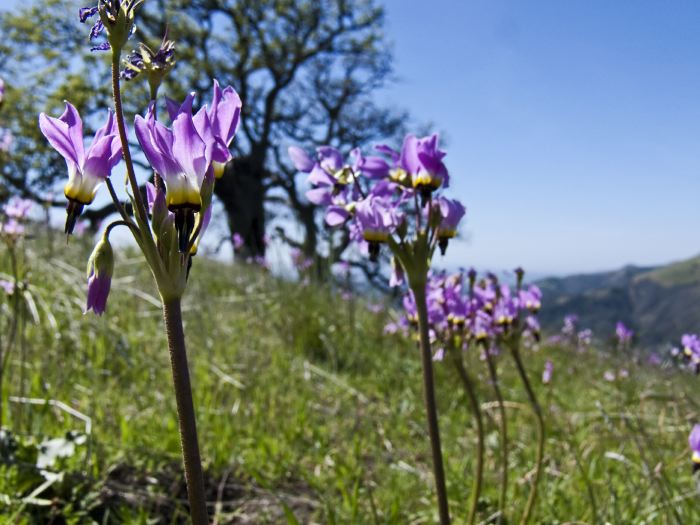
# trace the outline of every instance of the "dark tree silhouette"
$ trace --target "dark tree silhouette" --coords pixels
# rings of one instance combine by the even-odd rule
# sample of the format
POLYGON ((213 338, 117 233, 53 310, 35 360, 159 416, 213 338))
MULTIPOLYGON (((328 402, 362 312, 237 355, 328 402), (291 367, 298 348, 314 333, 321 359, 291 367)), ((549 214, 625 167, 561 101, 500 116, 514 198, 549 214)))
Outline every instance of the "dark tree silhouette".
MULTIPOLYGON (((374 94, 392 79, 391 51, 383 33, 384 13, 374 0, 161 0, 146 2, 138 15, 139 32, 134 38, 157 43, 168 26, 169 37, 176 41, 177 64, 164 90, 172 98, 182 97, 186 88, 208 93, 213 78, 236 87, 244 103, 242 124, 233 146, 234 160, 227 165, 224 177, 217 182, 216 195, 226 210, 229 228, 244 239, 243 257, 265 254, 264 232, 271 218, 287 217, 275 223, 280 236, 302 247, 306 255, 316 255, 324 228, 313 205, 305 201, 303 183, 287 159, 286 148, 293 144, 309 148, 329 143, 345 151, 383 139, 395 140, 403 130, 406 113, 377 106, 374 94)), ((87 51, 87 27, 67 20, 65 14, 79 6, 73 0, 39 0, 21 13, 0 15, 0 29, 6 37, 0 48, 0 67, 24 73, 26 82, 42 82, 41 89, 28 104, 30 115, 47 108, 58 108, 58 101, 70 94, 71 101, 79 93, 78 108, 87 112, 105 102, 107 83, 93 73, 97 61, 104 59, 87 51), (28 22, 42 34, 29 35, 22 29, 28 22), (48 71, 58 72, 62 69, 71 73, 44 80, 48 71), (56 52, 67 48, 70 56, 56 52)), ((60 163, 46 149, 38 133, 21 120, 17 112, 15 134, 27 136, 20 160, 7 171, 15 175, 6 187, 29 196, 41 192, 66 176, 60 163)), ((125 87, 128 109, 136 111, 143 107, 144 89, 134 81, 125 87)), ((88 209, 86 217, 96 222, 112 213, 112 208, 88 209)), ((336 257, 348 243, 342 237, 332 243, 336 257)))

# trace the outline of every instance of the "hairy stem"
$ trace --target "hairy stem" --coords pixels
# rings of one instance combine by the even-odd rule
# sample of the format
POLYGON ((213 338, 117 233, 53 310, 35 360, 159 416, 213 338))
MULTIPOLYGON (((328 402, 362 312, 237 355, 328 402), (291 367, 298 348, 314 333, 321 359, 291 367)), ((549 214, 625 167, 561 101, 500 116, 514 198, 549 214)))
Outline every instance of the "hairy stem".
POLYGON ((543 465, 545 438, 545 431, 544 420, 542 410, 533 390, 529 380, 520 355, 517 341, 511 348, 511 354, 516 364, 517 369, 536 418, 538 439, 537 447, 535 471, 532 482, 531 489, 524 511, 520 521, 520 525, 524 525, 529 522, 537 497, 537 491, 543 465))
POLYGON ((125 125, 121 99, 119 73, 119 62, 120 58, 119 53, 113 51, 112 58, 112 85, 115 111, 122 148, 123 156, 126 166, 129 183, 131 186, 136 207, 135 214, 139 223, 143 222, 147 224, 147 211, 140 192, 133 165, 125 125))
POLYGON ((505 510, 507 494, 508 480, 508 470, 509 444, 507 430, 507 420, 505 407, 499 384, 497 371, 493 356, 491 354, 491 349, 487 348, 485 351, 486 359, 488 366, 490 379, 496 398, 499 414, 499 432, 501 440, 501 465, 500 488, 498 504, 498 515, 496 523, 499 525, 505 522, 505 510))
POLYGON ((433 466, 438 503, 438 507, 441 525, 450 525, 450 520, 442 453, 441 448, 435 396, 432 363, 432 355, 430 346, 428 316, 425 289, 425 283, 412 288, 415 299, 418 318, 420 337, 420 344, 423 372, 424 394, 429 435, 431 446, 433 466))
POLYGON ((207 525, 208 521, 203 476, 197 434, 195 413, 190 382, 189 368, 187 360, 180 299, 169 299, 163 302, 163 310, 170 355, 176 401, 183 460, 191 515, 193 525, 207 525))
POLYGON ((475 523, 477 508, 483 480, 484 446, 484 432, 482 415, 473 381, 469 375, 464 365, 460 349, 453 348, 451 353, 454 355, 454 362, 459 376, 470 403, 476 421, 477 429, 477 461, 475 469, 475 475, 470 506, 467 523, 471 525, 475 523))

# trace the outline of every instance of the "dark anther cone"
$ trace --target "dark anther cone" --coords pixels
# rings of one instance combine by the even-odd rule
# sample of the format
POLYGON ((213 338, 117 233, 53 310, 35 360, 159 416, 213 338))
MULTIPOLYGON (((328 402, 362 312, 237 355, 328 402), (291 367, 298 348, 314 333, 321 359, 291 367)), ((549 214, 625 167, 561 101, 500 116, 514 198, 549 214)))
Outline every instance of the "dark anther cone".
POLYGON ((369 260, 372 262, 377 262, 379 257, 380 249, 380 244, 376 242, 369 242, 369 260))
POLYGON ((446 238, 440 238, 438 242, 438 244, 440 251, 441 255, 444 256, 446 252, 448 246, 449 240, 446 238))
POLYGON ((188 252, 190 237, 194 228, 195 220, 194 211, 190 209, 177 209, 175 212, 175 226, 178 236, 178 251, 181 253, 186 253, 188 252))
POLYGON ((66 207, 67 216, 64 231, 68 235, 72 234, 77 221, 83 210, 84 206, 83 204, 73 200, 69 200, 66 207))

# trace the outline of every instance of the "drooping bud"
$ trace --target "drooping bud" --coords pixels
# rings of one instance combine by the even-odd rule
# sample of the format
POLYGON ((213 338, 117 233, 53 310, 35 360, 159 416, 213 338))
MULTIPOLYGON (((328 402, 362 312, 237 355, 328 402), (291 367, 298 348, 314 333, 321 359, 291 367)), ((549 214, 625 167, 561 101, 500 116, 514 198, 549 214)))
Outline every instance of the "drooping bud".
POLYGON ((103 314, 106 308, 107 299, 110 291, 111 283, 114 267, 114 256, 112 248, 107 236, 105 234, 95 247, 88 261, 87 268, 87 277, 88 281, 87 300, 86 306, 84 314, 91 310, 97 315, 103 314))

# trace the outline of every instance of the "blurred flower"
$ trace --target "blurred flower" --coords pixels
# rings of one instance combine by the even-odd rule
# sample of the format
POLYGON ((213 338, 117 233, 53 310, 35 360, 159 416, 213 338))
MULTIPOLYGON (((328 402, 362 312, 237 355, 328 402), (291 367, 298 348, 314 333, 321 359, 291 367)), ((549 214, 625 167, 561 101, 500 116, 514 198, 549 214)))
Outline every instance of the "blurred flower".
POLYGON ((18 198, 13 198, 8 203, 3 206, 3 212, 7 217, 22 220, 26 218, 33 205, 33 200, 18 198))
POLYGON ((0 223, 0 235, 4 236, 9 240, 13 242, 24 235, 25 231, 25 227, 17 220, 13 218, 11 218, 5 222, 0 223))
POLYGON ((234 233, 232 236, 232 240, 234 248, 234 250, 240 250, 244 245, 244 241, 242 237, 239 233, 234 233))
POLYGON ((692 452, 693 472, 700 470, 700 424, 695 424, 689 436, 689 445, 692 452))
POLYGON ((98 129, 88 150, 85 153, 83 141, 83 123, 75 107, 66 101, 66 109, 59 118, 48 117, 44 112, 39 115, 39 127, 49 143, 64 157, 67 165, 69 178, 64 188, 64 194, 68 200, 65 233, 70 234, 84 206, 92 203, 99 185, 109 177, 113 168, 119 163, 122 153, 121 142, 119 138, 116 119, 110 109, 105 125, 98 129))
POLYGON ((627 328, 621 321, 617 321, 615 333, 618 341, 618 346, 621 348, 626 348, 630 343, 633 337, 634 333, 631 329, 627 328))
POLYGON ((542 377, 542 381, 544 384, 548 384, 551 382, 553 373, 553 363, 549 360, 548 359, 545 363, 543 372, 542 377))
POLYGON ((0 106, 1 106, 4 100, 5 96, 5 83, 3 79, 1 77, 0 79, 0 106))
POLYGON ((459 201, 442 197, 438 197, 435 202, 441 216, 441 220, 437 230, 439 245, 442 255, 444 255, 448 244, 448 240, 456 236, 458 224, 466 213, 466 209, 459 201))
POLYGON ((370 260, 376 261, 379 253, 379 244, 387 241, 390 235, 399 225, 403 218, 403 216, 396 208, 394 204, 388 199, 371 195, 357 203, 355 210, 355 217, 363 237, 369 244, 370 248, 370 260))
POLYGON ((0 279, 0 288, 4 290, 4 292, 8 295, 12 295, 14 292, 14 283, 3 279, 0 279))
POLYGON ((9 153, 11 148, 14 141, 14 136, 10 129, 0 128, 0 152, 9 153))
POLYGON ((314 259, 310 257, 306 257, 301 249, 294 247, 290 249, 290 255, 293 263, 298 272, 302 273, 307 271, 312 267, 314 263, 314 259))
POLYGON ((661 365, 663 361, 662 360, 660 356, 657 353, 653 352, 651 353, 650 353, 647 359, 647 363, 651 366, 657 366, 661 365))
POLYGON ((605 380, 610 382, 614 382, 616 378, 615 372, 610 370, 608 370, 604 372, 603 376, 605 380))

